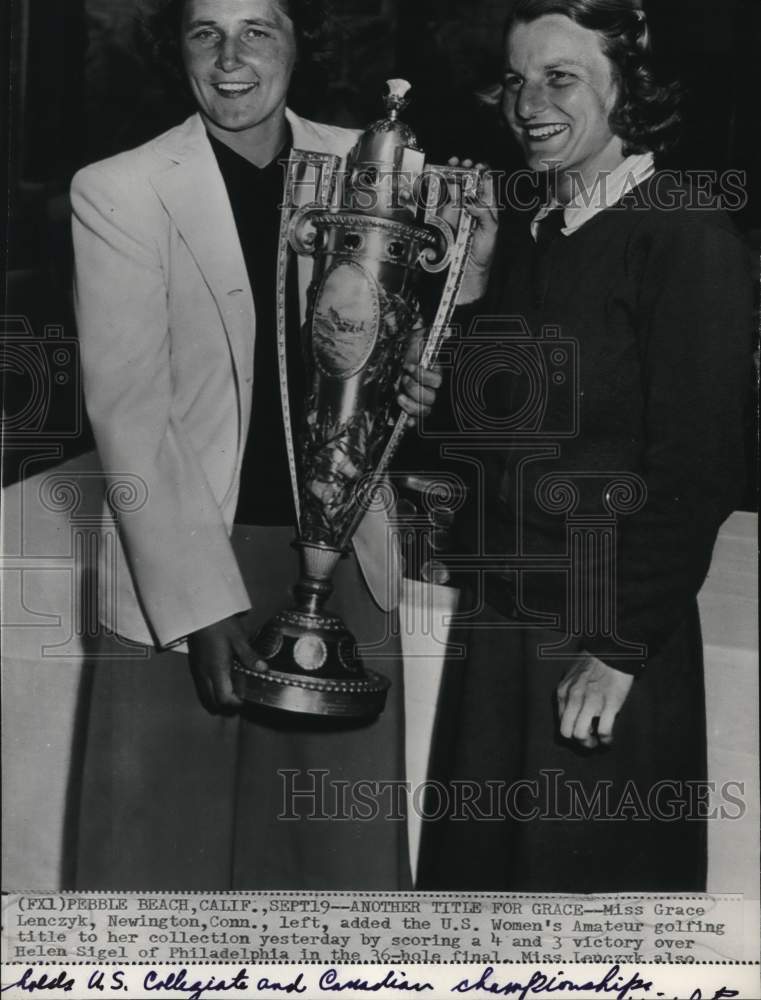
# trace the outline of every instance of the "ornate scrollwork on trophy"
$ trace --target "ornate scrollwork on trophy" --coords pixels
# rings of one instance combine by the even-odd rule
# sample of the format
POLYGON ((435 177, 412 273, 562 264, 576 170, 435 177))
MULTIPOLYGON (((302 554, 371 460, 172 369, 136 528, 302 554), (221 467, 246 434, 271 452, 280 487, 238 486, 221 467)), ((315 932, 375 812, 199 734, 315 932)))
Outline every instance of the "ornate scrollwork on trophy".
POLYGON ((389 681, 364 669, 353 637, 341 620, 323 608, 332 590, 331 575, 367 510, 367 499, 377 489, 405 431, 406 419, 395 400, 411 332, 420 325, 419 283, 437 274, 439 302, 423 351, 422 365, 432 364, 450 319, 467 260, 474 222, 459 200, 445 219, 442 210, 452 190, 475 191, 479 172, 462 168, 428 166, 413 132, 398 116, 409 101, 409 83, 393 79, 387 84, 386 116, 361 134, 340 175, 338 157, 293 150, 289 164, 281 222, 278 276, 278 340, 279 374, 291 474, 297 501, 302 574, 294 589, 295 604, 264 625, 255 642, 257 670, 236 669, 236 687, 244 698, 270 707, 315 714, 371 719, 383 709, 389 681), (312 259, 312 278, 307 294, 306 344, 308 389, 302 426, 294 434, 288 400, 285 340, 285 290, 289 256, 294 253, 312 259), (307 204, 296 202, 310 173, 314 181, 313 197, 307 204))

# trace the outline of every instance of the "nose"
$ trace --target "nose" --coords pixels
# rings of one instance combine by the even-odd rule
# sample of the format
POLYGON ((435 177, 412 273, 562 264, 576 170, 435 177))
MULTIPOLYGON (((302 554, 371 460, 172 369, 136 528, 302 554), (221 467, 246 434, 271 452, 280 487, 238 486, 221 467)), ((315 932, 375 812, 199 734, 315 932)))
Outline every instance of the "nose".
POLYGON ((529 120, 545 107, 547 102, 545 87, 542 82, 534 82, 524 81, 515 99, 515 112, 517 117, 523 120, 529 120))
POLYGON ((233 37, 228 37, 223 40, 218 49, 216 61, 216 66, 224 72, 232 72, 241 67, 242 63, 239 56, 238 45, 237 39, 233 37))

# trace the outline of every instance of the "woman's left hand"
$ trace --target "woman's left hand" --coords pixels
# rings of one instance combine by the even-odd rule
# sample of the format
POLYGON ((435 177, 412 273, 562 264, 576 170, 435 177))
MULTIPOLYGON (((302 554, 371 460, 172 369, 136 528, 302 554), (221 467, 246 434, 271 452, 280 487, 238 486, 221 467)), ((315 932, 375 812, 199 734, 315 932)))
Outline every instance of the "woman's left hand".
POLYGON ((600 744, 607 746, 612 744, 615 719, 625 702, 633 682, 634 677, 610 667, 590 654, 582 653, 572 665, 557 688, 557 694, 560 719, 560 734, 567 739, 572 739, 588 749, 594 749, 600 744), (596 733, 593 723, 598 720, 596 733))
MULTIPOLYGON (((465 270, 458 298, 458 304, 463 305, 480 299, 486 293, 497 241, 499 221, 497 191, 494 176, 483 162, 474 164, 470 159, 460 160, 453 156, 448 162, 450 166, 477 170, 480 177, 479 188, 464 199, 464 208, 473 218, 476 224, 473 234, 470 253, 465 270)), ((454 219, 450 218, 450 222, 454 225, 454 219)))
POLYGON ((437 391, 441 387, 442 377, 437 367, 425 368, 420 363, 424 345, 425 328, 419 325, 413 331, 404 362, 404 372, 400 381, 400 390, 397 399, 402 410, 408 414, 408 424, 413 427, 420 419, 429 415, 435 402, 437 391))

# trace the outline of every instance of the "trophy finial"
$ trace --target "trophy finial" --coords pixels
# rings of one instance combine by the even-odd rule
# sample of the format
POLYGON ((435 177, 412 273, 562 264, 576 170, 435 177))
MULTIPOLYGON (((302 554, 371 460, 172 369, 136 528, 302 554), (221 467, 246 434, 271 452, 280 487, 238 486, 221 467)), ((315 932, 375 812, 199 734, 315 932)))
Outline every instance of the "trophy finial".
POLYGON ((363 142, 371 143, 363 149, 360 158, 382 162, 395 155, 390 147, 405 147, 414 151, 422 152, 412 129, 399 118, 399 114, 406 108, 410 101, 409 94, 413 86, 406 80, 397 78, 386 80, 384 102, 387 116, 369 125, 357 146, 362 146, 363 142), (384 147, 372 146, 378 136, 383 137, 384 147))
POLYGON ((410 83, 404 79, 396 78, 386 80, 386 93, 384 97, 385 106, 391 120, 396 120, 400 111, 404 110, 409 103, 409 97, 407 96, 412 88, 410 83))

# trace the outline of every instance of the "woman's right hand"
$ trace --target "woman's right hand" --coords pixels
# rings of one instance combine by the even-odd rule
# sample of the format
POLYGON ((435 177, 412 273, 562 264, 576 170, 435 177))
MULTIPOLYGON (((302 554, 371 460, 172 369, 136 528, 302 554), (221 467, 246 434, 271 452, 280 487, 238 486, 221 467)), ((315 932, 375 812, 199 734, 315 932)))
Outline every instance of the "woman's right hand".
POLYGON ((477 222, 470 254, 458 300, 459 306, 481 299, 486 292, 490 272, 496 246, 498 227, 498 216, 496 190, 493 175, 487 171, 485 164, 475 163, 469 159, 461 161, 453 156, 448 162, 450 166, 478 170, 481 175, 481 182, 476 193, 465 196, 464 207, 477 222))
POLYGON ((248 612, 227 618, 192 633, 188 638, 189 662, 199 698, 206 709, 212 714, 228 714, 242 707, 244 703, 234 691, 232 679, 233 660, 237 657, 248 669, 255 669, 256 657, 250 643, 252 629, 247 623, 248 612))

